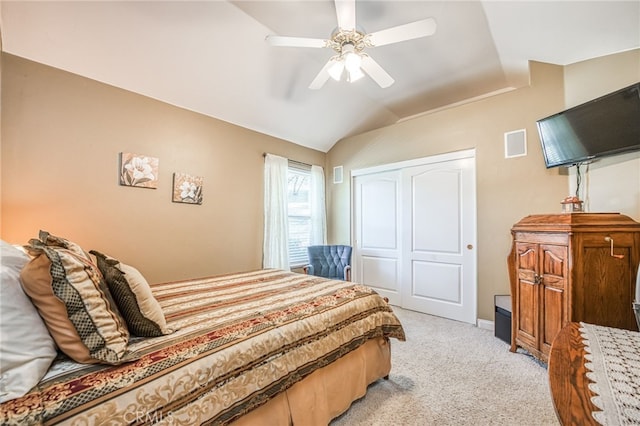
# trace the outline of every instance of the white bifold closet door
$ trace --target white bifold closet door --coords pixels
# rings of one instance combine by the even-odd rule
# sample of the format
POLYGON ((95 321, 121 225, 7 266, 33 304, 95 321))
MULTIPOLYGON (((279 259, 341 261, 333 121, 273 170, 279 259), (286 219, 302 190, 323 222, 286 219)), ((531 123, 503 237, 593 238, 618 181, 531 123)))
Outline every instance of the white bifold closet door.
POLYGON ((368 169, 353 171, 353 266, 354 280, 370 286, 389 299, 391 304, 413 310, 475 324, 477 313, 475 175, 475 159, 473 151, 464 151, 368 169))

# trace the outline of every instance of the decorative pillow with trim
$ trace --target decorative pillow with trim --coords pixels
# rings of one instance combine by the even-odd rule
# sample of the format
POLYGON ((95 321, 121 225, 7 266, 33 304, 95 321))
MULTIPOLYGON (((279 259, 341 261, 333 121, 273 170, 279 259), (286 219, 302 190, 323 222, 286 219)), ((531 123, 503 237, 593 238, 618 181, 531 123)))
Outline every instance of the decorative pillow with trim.
POLYGON ((153 295, 149 284, 138 270, 130 266, 126 265, 95 250, 88 252, 96 257, 98 267, 103 275, 110 291, 118 307, 126 322, 131 334, 142 337, 156 337, 172 333, 172 330, 168 328, 164 314, 159 304, 153 295))
POLYGON ((57 247, 66 249, 78 255, 78 256, 86 258, 87 260, 91 260, 91 258, 87 252, 82 249, 79 245, 73 242, 63 238, 52 235, 48 231, 39 230, 39 240, 46 245, 49 246, 57 247))
POLYGON ((57 350, 54 342, 38 312, 23 290, 19 280, 20 272, 30 259, 24 252, 4 241, 0 241, 0 386, 0 403, 23 396, 37 384, 46 373, 57 354, 57 350))
POLYGON ((129 332, 113 300, 98 268, 78 245, 71 243, 66 240, 41 232, 41 240, 32 239, 26 248, 34 258, 22 269, 21 278, 24 290, 34 303, 59 349, 77 362, 117 364, 134 359, 127 351, 129 332))

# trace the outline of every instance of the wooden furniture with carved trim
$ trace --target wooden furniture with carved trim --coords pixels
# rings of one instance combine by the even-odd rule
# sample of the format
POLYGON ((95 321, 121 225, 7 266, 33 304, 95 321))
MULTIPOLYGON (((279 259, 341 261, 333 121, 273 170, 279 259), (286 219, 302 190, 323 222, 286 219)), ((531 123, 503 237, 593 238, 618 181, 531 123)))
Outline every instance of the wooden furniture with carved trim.
POLYGON ((566 213, 547 215, 530 215, 521 220, 512 227, 513 244, 508 259, 512 301, 512 328, 511 351, 516 352, 518 345, 543 361, 547 361, 553 340, 566 323, 584 321, 589 323, 632 330, 638 330, 632 308, 634 296, 636 271, 640 262, 640 224, 628 217, 617 213, 566 213))
POLYGON ((567 325, 558 333, 552 345, 549 357, 548 371, 552 398, 556 413, 562 425, 598 425, 591 413, 599 410, 590 399, 595 395, 588 387, 590 381, 586 375, 584 343, 579 330, 580 324, 572 322, 567 325))

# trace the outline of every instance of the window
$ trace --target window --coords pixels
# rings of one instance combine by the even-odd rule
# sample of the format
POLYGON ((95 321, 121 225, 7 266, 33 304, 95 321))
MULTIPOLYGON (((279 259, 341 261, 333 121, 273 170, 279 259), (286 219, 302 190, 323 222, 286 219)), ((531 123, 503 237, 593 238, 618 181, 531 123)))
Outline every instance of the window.
POLYGON ((266 154, 265 159, 264 178, 265 189, 264 210, 263 267, 268 268, 286 269, 300 267, 308 263, 307 254, 307 246, 326 243, 326 223, 324 173, 321 166, 303 164, 270 154, 266 154))
POLYGON ((289 235, 288 246, 290 267, 299 267, 308 264, 307 248, 311 242, 311 229, 312 225, 311 216, 310 184, 311 176, 311 172, 310 167, 290 161, 287 174, 288 188, 287 194, 288 204, 288 229, 289 235))

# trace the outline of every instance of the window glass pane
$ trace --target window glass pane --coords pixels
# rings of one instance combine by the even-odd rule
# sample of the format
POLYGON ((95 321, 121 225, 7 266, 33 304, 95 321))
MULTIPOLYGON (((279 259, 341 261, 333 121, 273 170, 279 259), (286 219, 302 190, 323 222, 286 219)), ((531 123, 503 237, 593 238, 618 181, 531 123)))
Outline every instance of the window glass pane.
POLYGON ((308 171, 290 167, 288 170, 288 207, 289 241, 289 254, 291 266, 301 266, 308 263, 307 248, 310 243, 311 228, 310 207, 310 172, 308 171))

